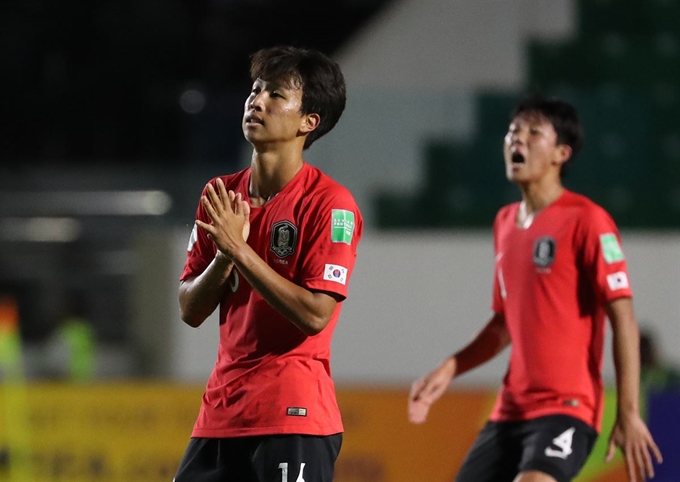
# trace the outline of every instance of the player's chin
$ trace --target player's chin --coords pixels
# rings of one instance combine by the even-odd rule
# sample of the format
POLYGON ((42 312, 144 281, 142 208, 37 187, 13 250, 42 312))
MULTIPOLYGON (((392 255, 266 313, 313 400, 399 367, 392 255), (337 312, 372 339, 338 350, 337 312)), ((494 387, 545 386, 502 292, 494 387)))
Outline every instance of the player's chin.
POLYGON ((515 183, 520 181, 520 179, 518 175, 510 169, 506 169, 506 179, 511 182, 515 183))
POLYGON ((261 137, 261 132, 258 136, 258 127, 262 127, 258 124, 248 123, 244 123, 242 126, 242 131, 245 138, 249 141, 254 141, 261 137))
POLYGON ((526 173, 523 173, 520 168, 513 166, 515 165, 511 165, 506 168, 506 178, 511 182, 516 183, 520 183, 527 180, 526 173))

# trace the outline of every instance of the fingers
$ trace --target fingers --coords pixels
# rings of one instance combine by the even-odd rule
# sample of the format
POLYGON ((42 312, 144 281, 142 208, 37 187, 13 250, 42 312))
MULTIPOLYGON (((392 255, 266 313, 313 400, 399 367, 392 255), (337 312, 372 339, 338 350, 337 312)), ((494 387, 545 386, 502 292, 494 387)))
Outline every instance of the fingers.
POLYGON ((652 439, 650 435, 650 440, 648 440, 646 444, 642 450, 642 457, 644 461, 645 466, 640 468, 642 473, 641 472, 641 476, 644 481, 645 475, 650 478, 653 478, 655 474, 654 469, 654 464, 652 458, 652 454, 657 463, 662 463, 663 459, 660 451, 658 447, 652 439))
MULTIPOLYGON (((637 474, 643 482, 645 477, 646 467, 644 461, 645 457, 643 455, 642 451, 632 448, 626 451, 626 460, 629 465, 631 465, 630 472, 634 474, 635 472, 635 468, 637 468, 637 474)), ((635 478, 631 478, 632 481, 636 480, 635 478)))
POLYGON ((409 399, 414 400, 418 398, 422 390, 426 383, 426 379, 418 379, 412 384, 409 396, 409 399))
POLYGON ((206 187, 206 196, 216 213, 219 214, 231 208, 233 210, 235 201, 237 194, 232 190, 227 191, 227 190, 221 178, 217 178, 214 187, 212 183, 208 183, 206 187))
POLYGON ((644 450, 639 459, 641 458, 644 464, 640 464, 639 467, 640 477, 643 482, 646 477, 653 478, 654 476, 654 469, 651 457, 648 451, 644 450))
POLYGON ((219 218, 219 214, 215 208, 214 206, 215 206, 208 197, 204 196, 205 197, 202 197, 203 204, 206 211, 206 212, 212 221, 214 222, 219 218))
POLYGON ((416 424, 420 424, 426 421, 430 406, 431 405, 420 400, 415 401, 410 401, 408 408, 408 417, 410 422, 416 424))
MULTIPOLYGON (((620 444, 622 449, 628 474, 629 481, 634 482, 638 480, 643 481, 649 478, 653 478, 655 474, 654 465, 654 458, 657 463, 662 463, 663 459, 660 451, 650 436, 649 439, 638 443, 620 444)), ((607 462, 611 461, 614 456, 617 446, 615 439, 610 440, 608 451, 605 460, 607 462)))
MULTIPOLYGON (((216 183, 218 188, 219 194, 219 198, 222 200, 226 200, 228 197, 225 185, 221 178, 217 178, 217 179, 216 183)), ((227 201, 223 201, 222 206, 225 210, 228 206, 224 203, 227 201)), ((233 201, 230 196, 229 198, 231 202, 232 201, 233 201)), ((233 194, 233 191, 229 191, 232 192, 233 194)))
POLYGON ((207 212, 213 221, 220 217, 226 212, 231 212, 244 215, 249 221, 250 211, 250 206, 244 201, 241 193, 236 193, 232 190, 227 190, 221 178, 217 178, 214 185, 210 182, 206 187, 206 193, 202 199, 207 212))
POLYGON ((230 200, 234 208, 234 212, 239 215, 244 215, 244 209, 245 211, 244 205, 248 203, 245 203, 242 199, 242 194, 240 193, 234 194, 234 191, 229 191, 230 200))
POLYGON ((215 229, 213 225, 205 223, 199 220, 195 220, 195 224, 200 228, 206 231, 208 235, 208 237, 212 239, 213 234, 214 236, 215 229))
POLYGON ((653 453, 657 463, 663 463, 663 457, 661 452, 659 448, 653 440, 651 440, 649 444, 653 453))
POLYGON ((628 475, 628 480, 631 482, 636 482, 637 478, 635 474, 635 469, 634 464, 630 459, 626 458, 626 463, 628 475))
POLYGON ((605 462, 610 462, 613 458, 615 454, 616 448, 616 447, 615 443, 611 440, 610 440, 605 458, 605 462))
POLYGON ((222 202, 214 186, 210 182, 206 187, 206 194, 205 198, 209 201, 215 212, 219 213, 223 211, 224 209, 222 202))
POLYGON ((408 401, 408 418, 411 423, 418 424, 425 422, 431 403, 430 401, 423 398, 423 390, 427 387, 428 378, 422 378, 417 380, 412 384, 408 401))

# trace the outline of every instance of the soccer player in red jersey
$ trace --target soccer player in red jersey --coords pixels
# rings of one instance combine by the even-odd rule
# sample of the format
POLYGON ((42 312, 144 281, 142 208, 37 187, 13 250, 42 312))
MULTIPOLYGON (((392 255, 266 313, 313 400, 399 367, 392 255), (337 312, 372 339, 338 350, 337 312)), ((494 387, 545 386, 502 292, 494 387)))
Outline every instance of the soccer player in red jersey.
POLYGON ((661 463, 661 454, 639 412, 639 331, 633 308, 627 265, 616 224, 605 210, 586 197, 566 189, 561 182, 565 170, 582 145, 583 131, 576 109, 561 100, 532 96, 520 103, 514 111, 504 143, 505 176, 520 188, 522 200, 500 208, 493 225, 495 268, 491 319, 467 345, 443 361, 438 367, 412 384, 407 412, 412 423, 424 423, 431 405, 446 391, 452 379, 484 363, 511 345, 510 362, 492 413, 460 468, 456 482, 569 482, 580 472, 600 431, 604 402, 602 372, 606 317, 611 321, 617 394, 617 418, 609 439, 608 461, 619 447, 624 454, 630 481, 641 481, 654 475, 653 459, 661 463))
POLYGON ((202 191, 179 289, 180 310, 183 321, 196 328, 219 306, 220 339, 216 362, 208 381, 191 437, 176 475, 175 482, 293 482, 300 481, 331 482, 342 441, 343 426, 330 370, 331 342, 354 266, 364 221, 350 191, 305 161, 302 152, 336 125, 346 104, 345 80, 337 63, 315 50, 282 46, 259 50, 251 58, 252 89, 245 102, 242 125, 244 136, 253 146, 250 168, 212 179, 202 191))

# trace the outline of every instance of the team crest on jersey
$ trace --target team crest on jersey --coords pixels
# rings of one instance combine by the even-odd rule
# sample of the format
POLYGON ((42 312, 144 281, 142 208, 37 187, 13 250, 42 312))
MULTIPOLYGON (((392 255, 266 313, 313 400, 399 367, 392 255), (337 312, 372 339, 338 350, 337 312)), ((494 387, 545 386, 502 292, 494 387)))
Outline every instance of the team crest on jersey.
POLYGON ((553 264, 555 260, 556 246, 556 242, 552 237, 545 236, 536 240, 534 244, 533 255, 533 262, 538 266, 543 267, 547 267, 553 264))
POLYGON ((288 221, 279 221, 273 225, 271 235, 271 241, 270 250, 276 254, 280 259, 291 255, 294 253, 297 241, 298 233, 298 228, 288 221))

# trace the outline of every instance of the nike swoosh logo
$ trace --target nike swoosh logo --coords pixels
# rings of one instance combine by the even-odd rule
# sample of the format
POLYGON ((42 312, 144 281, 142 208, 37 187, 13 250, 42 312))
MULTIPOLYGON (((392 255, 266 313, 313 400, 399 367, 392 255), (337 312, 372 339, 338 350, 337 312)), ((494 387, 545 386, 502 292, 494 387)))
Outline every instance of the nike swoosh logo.
POLYGON ((237 271, 233 269, 230 279, 229 285, 232 292, 236 292, 239 286, 240 279, 237 271))

